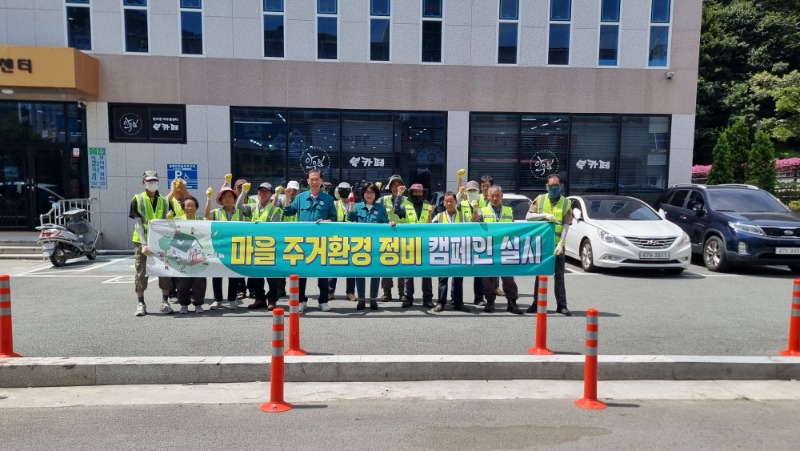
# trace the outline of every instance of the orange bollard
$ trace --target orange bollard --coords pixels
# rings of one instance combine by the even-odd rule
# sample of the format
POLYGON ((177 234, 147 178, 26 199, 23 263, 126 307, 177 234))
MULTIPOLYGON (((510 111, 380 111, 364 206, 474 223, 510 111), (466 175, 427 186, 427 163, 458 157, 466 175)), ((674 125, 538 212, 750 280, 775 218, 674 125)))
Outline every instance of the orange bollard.
POLYGON ((289 321, 289 346, 284 353, 284 355, 291 356, 300 356, 307 355, 307 351, 300 348, 300 332, 299 291, 299 276, 296 274, 292 274, 289 279, 289 304, 290 308, 289 321))
POLYGON ((597 399, 597 357, 598 335, 598 309, 592 309, 587 310, 587 318, 585 348, 584 394, 584 397, 574 402, 574 404, 582 408, 596 410, 606 409, 607 405, 597 399))
POLYGON ((260 410, 267 412, 283 412, 291 409, 292 405, 285 402, 283 398, 284 390, 284 378, 285 374, 283 350, 284 346, 284 309, 276 307, 273 311, 272 340, 272 353, 270 371, 270 401, 261 405, 260 410))
POLYGON ((800 279, 794 279, 792 298, 790 322, 788 345, 787 349, 779 351, 779 354, 785 356, 800 356, 800 279))
POLYGON ((547 306, 548 284, 548 276, 538 276, 539 284, 538 289, 536 323, 535 346, 528 349, 528 354, 539 355, 554 355, 553 351, 547 349, 547 306))
POLYGON ((15 357, 21 357, 23 355, 13 352, 13 334, 12 325, 11 302, 10 275, 0 275, 0 358, 15 357))

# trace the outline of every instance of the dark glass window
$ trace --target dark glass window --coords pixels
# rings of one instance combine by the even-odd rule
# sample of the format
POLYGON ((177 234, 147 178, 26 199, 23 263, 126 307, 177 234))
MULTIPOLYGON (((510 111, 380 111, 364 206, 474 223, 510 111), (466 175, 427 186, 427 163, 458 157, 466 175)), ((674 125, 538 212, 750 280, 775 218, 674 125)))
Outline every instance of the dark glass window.
POLYGON ((571 0, 551 0, 550 9, 550 20, 555 21, 571 21, 571 0))
POLYGON ((288 133, 286 119, 286 111, 280 109, 242 108, 231 108, 233 136, 233 165, 237 178, 242 177, 248 179, 256 186, 265 181, 271 182, 275 186, 281 184, 285 186, 288 179, 287 140, 288 133))
POLYGON ((180 0, 180 6, 181 8, 190 9, 201 9, 202 7, 202 0, 180 0))
POLYGON ((337 0, 317 0, 317 14, 337 14, 337 0))
POLYGON ((549 37, 549 43, 548 64, 555 65, 569 65, 570 36, 570 24, 550 24, 549 37))
POLYGON ((89 4, 90 2, 90 0, 66 0, 66 3, 79 4, 89 4))
POLYGON ((422 0, 423 5, 422 8, 422 13, 423 17, 442 18, 442 0, 422 0))
POLYGON ((202 13, 197 11, 181 11, 181 26, 182 48, 182 54, 188 54, 201 55, 203 51, 202 13))
POLYGON ((80 50, 92 50, 90 8, 86 7, 66 7, 67 23, 68 46, 80 50))
POLYGON ((669 118, 665 116, 622 116, 621 124, 619 179, 620 193, 640 198, 648 202, 654 202, 657 196, 666 188, 668 168, 668 152, 669 118))
POLYGON ((390 0, 370 0, 371 4, 370 9, 370 14, 376 16, 386 16, 390 15, 390 0))
POLYGON ((135 6, 146 7, 147 5, 147 0, 124 0, 123 2, 124 6, 135 6))
POLYGON ((446 127, 447 113, 395 113, 395 154, 396 162, 393 173, 401 174, 407 187, 414 183, 421 183, 431 193, 438 191, 446 191, 446 171, 447 149, 446 141, 447 131, 446 127))
POLYGON ((318 17, 318 59, 337 59, 337 17, 318 17))
POLYGON ((145 53, 149 51, 148 44, 148 27, 147 10, 141 9, 124 9, 125 36, 125 48, 126 52, 141 52, 145 53))
POLYGON ((670 0, 652 0, 651 22, 656 23, 670 23, 670 0))
POLYGON ((442 21, 422 21, 422 62, 441 62, 442 60, 441 50, 442 42, 442 21))
POLYGON ((284 58, 284 15, 276 15, 266 14, 264 17, 264 56, 267 57, 284 58))
POLYGON ((504 192, 516 192, 507 188, 517 187, 517 173, 520 165, 519 158, 519 129, 520 125, 519 114, 489 114, 471 113, 470 129, 469 180, 476 179, 487 174, 492 176, 496 184, 504 188, 504 192))
POLYGON ((371 27, 370 50, 370 60, 375 61, 390 61, 390 23, 389 19, 371 19, 370 23, 371 27))
POLYGON ((576 116, 572 118, 571 139, 571 148, 569 164, 568 182, 571 194, 588 193, 612 193, 616 192, 618 161, 619 125, 619 116, 576 116))
POLYGON ((363 182, 372 182, 387 179, 392 175, 396 161, 393 143, 393 115, 389 112, 355 112, 347 111, 342 113, 342 137, 341 180, 359 186, 363 182))
POLYGON ((518 29, 518 24, 515 22, 499 22, 498 43, 498 64, 517 64, 518 29))
POLYGON ((669 26, 650 26, 650 38, 648 64, 650 66, 663 67, 667 66, 669 32, 669 26))
POLYGON ((303 182, 307 179, 306 174, 309 169, 318 169, 323 173, 325 181, 339 180, 341 164, 340 151, 341 138, 340 131, 340 112, 335 110, 290 110, 288 115, 289 131, 289 178, 303 182))
POLYGON ((521 116, 520 129, 521 143, 520 147, 519 186, 519 191, 537 192, 543 190, 549 175, 554 174, 566 175, 569 151, 570 131, 570 116, 560 115, 532 115, 526 114, 521 116))
POLYGON ((263 11, 268 12, 284 12, 284 7, 283 0, 263 0, 263 11))
POLYGON ((500 0, 499 7, 499 19, 518 20, 518 0, 500 0))
POLYGON ((601 25, 600 30, 600 39, 598 64, 602 66, 616 66, 618 63, 618 45, 619 25, 601 25))
POLYGON ((601 21, 606 22, 619 22, 620 12, 620 0, 602 0, 601 11, 601 21))

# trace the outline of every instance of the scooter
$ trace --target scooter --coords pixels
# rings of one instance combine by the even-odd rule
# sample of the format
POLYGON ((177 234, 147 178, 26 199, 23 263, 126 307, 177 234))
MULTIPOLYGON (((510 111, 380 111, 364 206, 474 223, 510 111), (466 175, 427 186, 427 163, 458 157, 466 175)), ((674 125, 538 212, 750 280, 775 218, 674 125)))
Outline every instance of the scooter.
POLYGON ((41 231, 37 244, 41 245, 43 257, 48 257, 54 266, 59 267, 64 266, 67 259, 84 255, 90 260, 95 260, 97 256, 96 243, 99 236, 98 232, 86 218, 87 210, 79 208, 74 208, 62 213, 61 217, 66 218, 67 222, 64 226, 56 224, 46 224, 35 228, 41 231))

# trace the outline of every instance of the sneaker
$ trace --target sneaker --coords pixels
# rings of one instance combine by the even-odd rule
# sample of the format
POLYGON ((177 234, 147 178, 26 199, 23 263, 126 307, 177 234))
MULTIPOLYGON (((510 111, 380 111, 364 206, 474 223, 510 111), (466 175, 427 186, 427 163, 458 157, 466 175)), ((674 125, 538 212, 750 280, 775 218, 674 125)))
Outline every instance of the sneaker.
POLYGON ((444 305, 440 304, 437 303, 433 310, 435 312, 440 312, 444 311, 444 305))
POLYGON ((179 313, 180 314, 187 314, 189 310, 188 311, 188 306, 184 306, 186 305, 182 306, 181 307, 179 313))
POLYGON ((572 316, 572 314, 569 310, 568 308, 564 307, 563 308, 557 309, 557 311, 556 312, 561 314, 565 316, 572 316))
POLYGON ((219 308, 220 306, 220 301, 216 301, 215 299, 215 301, 211 303, 209 309, 211 310, 215 310, 219 308))
POLYGON ((347 293, 346 296, 347 299, 351 301, 356 301, 357 299, 354 293, 347 293))
POLYGON ((404 297, 402 303, 401 307, 404 308, 408 308, 412 307, 413 303, 413 301, 412 299, 408 297, 404 297))
POLYGON ((326 312, 330 311, 331 309, 330 305, 326 302, 327 303, 321 303, 319 306, 321 311, 326 312))
POLYGON ((243 292, 237 292, 237 299, 241 299, 245 298, 245 293, 243 292))
POLYGON ((136 309, 136 314, 134 315, 138 317, 141 316, 145 316, 147 313, 145 304, 141 302, 139 302, 136 309))
POLYGON ((304 310, 305 312, 307 306, 307 302, 300 302, 299 305, 299 311, 300 313, 304 313, 304 310))
POLYGON ((474 302, 475 305, 480 306, 487 306, 486 301, 485 301, 481 299, 475 299, 474 302))
POLYGON ((502 289, 498 288, 494 290, 496 291, 495 292, 496 296, 501 297, 505 297, 506 295, 502 289))
POLYGON ((370 309, 373 310, 378 310, 378 304, 377 300, 373 298, 374 299, 370 299, 370 309))
POLYGON ((174 313, 174 311, 170 306, 168 302, 163 302, 161 308, 160 307, 160 312, 164 314, 170 314, 174 313))
POLYGON ((236 301, 237 300, 234 300, 229 302, 229 310, 234 310, 238 309, 238 305, 236 301))
POLYGON ((169 302, 173 304, 178 304, 179 302, 178 297, 174 295, 170 295, 169 298, 169 302))
POLYGON ((427 308, 433 308, 434 306, 434 302, 433 304, 432 300, 423 300, 423 306, 427 308))
POLYGON ((360 311, 365 309, 365 301, 364 299, 360 299, 357 301, 357 305, 356 309, 360 311))
POLYGON ((196 307, 195 305, 195 313, 199 313, 198 314, 204 313, 204 310, 202 306, 201 305, 197 305, 196 307))

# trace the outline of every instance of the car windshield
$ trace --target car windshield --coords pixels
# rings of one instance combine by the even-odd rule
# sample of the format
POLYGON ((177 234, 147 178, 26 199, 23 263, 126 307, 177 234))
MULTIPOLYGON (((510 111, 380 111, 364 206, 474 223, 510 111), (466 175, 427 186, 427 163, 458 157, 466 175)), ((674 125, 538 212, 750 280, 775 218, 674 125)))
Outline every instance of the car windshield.
POLYGON ((786 207, 766 192, 761 190, 743 188, 741 189, 709 189, 708 191, 710 206, 712 210, 724 212, 726 211, 733 212, 769 212, 784 213, 788 211, 786 207))
POLYGON ((592 219, 599 220, 623 220, 646 221, 655 221, 663 219, 657 213, 641 201, 634 199, 599 199, 595 200, 586 200, 586 205, 587 209, 586 216, 592 219))
POLYGON ((513 216, 514 220, 524 220, 530 207, 531 202, 527 199, 512 199, 502 198, 502 205, 508 206, 512 208, 513 216))

